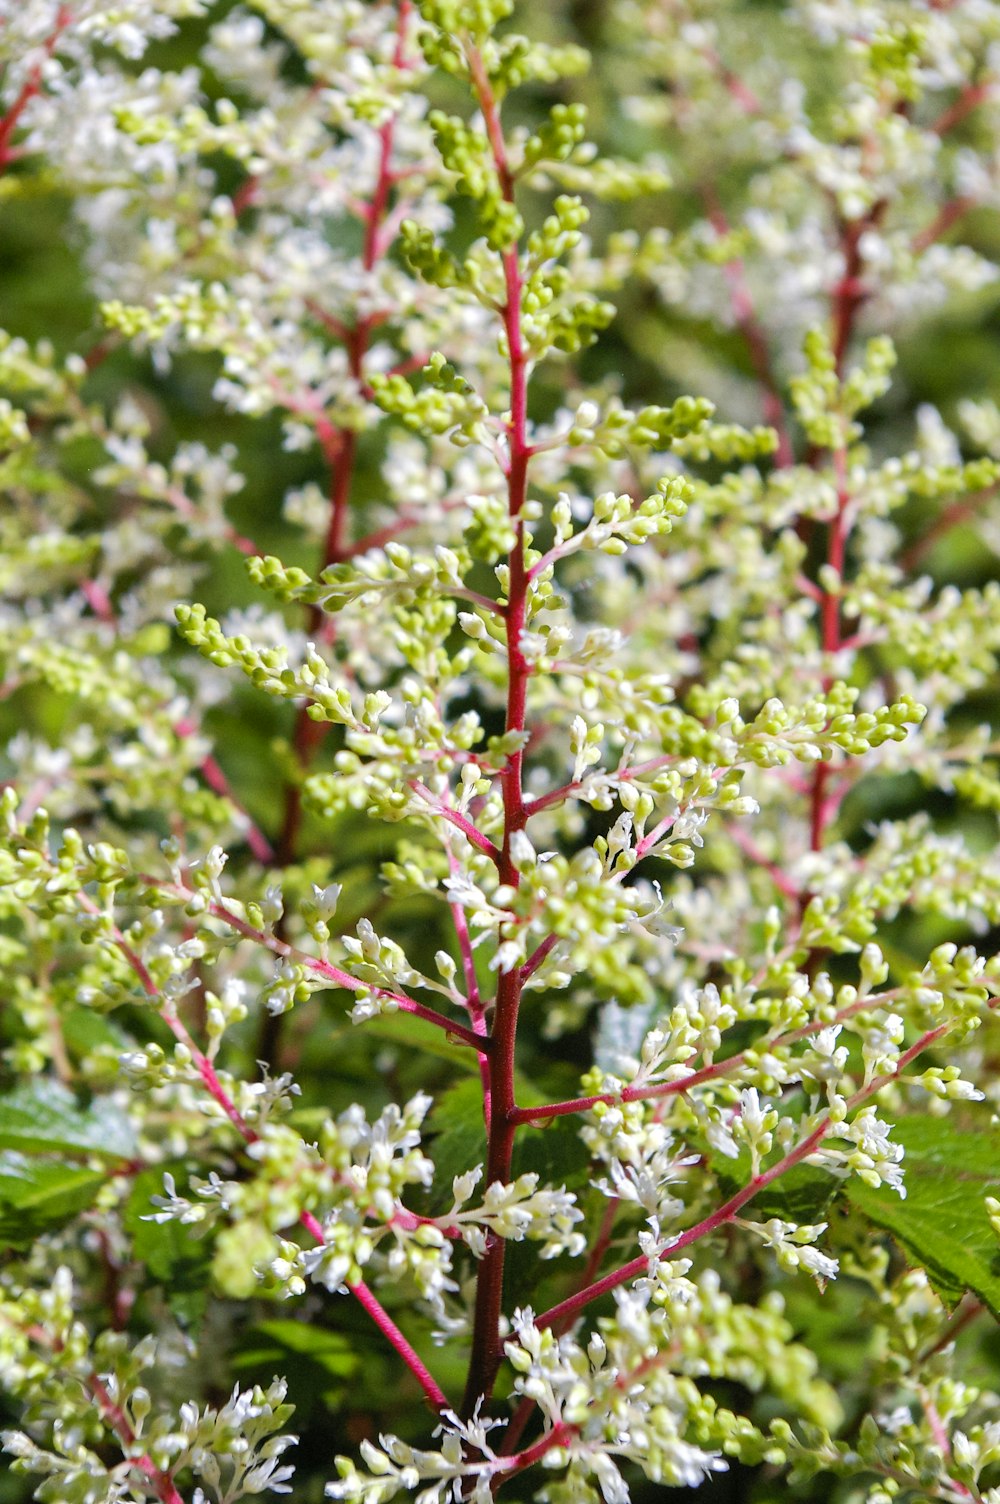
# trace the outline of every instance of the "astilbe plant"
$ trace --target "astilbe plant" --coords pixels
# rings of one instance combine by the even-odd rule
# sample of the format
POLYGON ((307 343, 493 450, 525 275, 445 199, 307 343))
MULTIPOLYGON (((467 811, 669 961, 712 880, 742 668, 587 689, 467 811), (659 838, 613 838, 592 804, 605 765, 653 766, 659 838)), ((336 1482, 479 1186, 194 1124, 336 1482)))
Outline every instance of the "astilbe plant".
POLYGON ((1000 134, 1000 8, 988 0, 794 0, 770 7, 710 0, 612 0, 579 13, 500 0, 121 0, 0 0, 0 199, 12 217, 55 195, 96 305, 63 348, 0 335, 3 693, 9 707, 0 876, 6 1086, 0 1099, 0 1357, 13 1475, 58 1504, 333 1499, 624 1501, 638 1478, 695 1489, 734 1466, 747 1498, 1000 1500, 997 1350, 996 1033, 1000 783, 987 696, 997 687, 1000 412, 979 390, 951 394, 945 415, 890 383, 896 355, 942 307, 974 320, 995 296, 1000 134), (296 1455, 284 1372, 307 1423, 296 1455), (258 465, 268 478, 257 508, 240 505, 258 465))

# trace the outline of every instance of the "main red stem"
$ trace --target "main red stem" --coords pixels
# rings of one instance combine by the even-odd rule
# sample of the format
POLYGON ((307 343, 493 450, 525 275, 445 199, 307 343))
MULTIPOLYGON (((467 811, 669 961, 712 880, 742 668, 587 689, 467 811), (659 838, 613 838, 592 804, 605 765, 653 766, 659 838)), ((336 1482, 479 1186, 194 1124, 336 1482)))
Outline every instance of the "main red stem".
MULTIPOLYGON (((847 352, 857 316, 867 294, 862 280, 863 262, 861 247, 864 232, 881 219, 886 204, 879 200, 864 217, 841 226, 841 244, 844 263, 842 276, 833 296, 832 323, 832 348, 838 380, 842 378, 847 352)), ((837 510, 828 530, 827 563, 839 582, 843 578, 848 532, 848 501, 846 450, 843 444, 834 452, 837 486, 837 510)), ((812 851, 821 850, 832 810, 837 804, 828 797, 830 765, 820 761, 815 768, 810 796, 810 846, 812 851)), ((834 591, 824 590, 821 599, 821 643, 824 654, 833 656, 842 646, 842 627, 839 595, 834 591)), ((829 689, 833 676, 829 673, 824 679, 824 688, 829 689)))
MULTIPOLYGON (((525 564, 522 514, 526 497, 529 450, 527 424, 528 358, 521 325, 522 275, 517 245, 503 252, 505 295, 503 318, 508 351, 510 388, 507 478, 509 516, 515 521, 515 542, 508 559, 509 585, 505 617, 508 676, 505 732, 517 733, 525 731, 527 690, 531 670, 520 645, 526 621, 529 582, 525 564)), ((516 1127, 514 1078, 517 1023, 524 976, 521 966, 500 974, 496 994, 489 1071, 490 1118, 487 1153, 486 1184, 509 1180, 516 1127)), ((500 1326, 505 1258, 505 1240, 490 1232, 479 1268, 470 1362, 462 1412, 470 1416, 478 1400, 490 1396, 503 1354, 500 1326)), ((520 876, 511 859, 511 838, 525 827, 527 815, 523 794, 523 747, 509 755, 501 779, 504 814, 503 841, 498 865, 501 882, 517 888, 520 876)), ((514 180, 509 169, 498 106, 481 57, 470 48, 470 70, 483 114, 503 197, 514 202, 514 180)))
MULTIPOLYGON (((827 565, 835 573, 838 585, 843 576, 846 553, 848 495, 845 451, 841 448, 835 452, 834 460, 837 477, 837 510, 829 529, 827 565)), ((830 769, 829 764, 820 761, 815 768, 810 799, 810 843, 812 851, 819 851, 822 846, 830 808, 827 791, 830 769)), ((842 625, 839 595, 833 590, 824 590, 821 601, 821 641, 824 654, 833 655, 840 649, 842 642, 842 625)), ((829 690, 833 675, 824 676, 824 689, 829 690)))

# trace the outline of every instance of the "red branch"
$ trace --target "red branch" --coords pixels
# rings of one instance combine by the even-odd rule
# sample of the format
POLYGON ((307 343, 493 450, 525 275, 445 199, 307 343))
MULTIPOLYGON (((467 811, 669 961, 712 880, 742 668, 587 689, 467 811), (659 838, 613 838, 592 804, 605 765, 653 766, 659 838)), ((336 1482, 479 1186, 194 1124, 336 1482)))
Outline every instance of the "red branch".
MULTIPOLYGON (((521 310, 523 288, 519 251, 516 243, 502 253, 506 297, 502 311, 509 367, 510 411, 507 426, 508 458, 506 468, 509 514, 515 525, 515 540, 508 559, 509 583, 505 620, 508 676, 505 733, 525 731, 527 690, 531 670, 520 643, 526 624, 528 582, 524 553, 522 513, 527 493, 527 472, 530 455, 527 427, 527 387, 529 360, 522 333, 521 310)), ((509 1180, 515 1130, 514 1064, 518 1013, 524 978, 521 967, 500 974, 496 993, 489 1082, 491 1110, 487 1152, 486 1184, 509 1180)), ((479 1400, 491 1394, 502 1358, 501 1313, 506 1241, 490 1231, 479 1267, 472 1344, 462 1413, 470 1416, 479 1400)), ((471 44, 467 51, 470 73, 482 112, 504 201, 514 203, 514 180, 508 161, 498 105, 481 54, 471 44)), ((516 889, 520 876, 511 859, 511 838, 525 827, 527 815, 523 794, 523 747, 507 758, 501 777, 504 813, 503 841, 498 867, 501 881, 516 889)))
POLYGON ((122 1407, 113 1401, 102 1379, 95 1371, 87 1377, 87 1386, 90 1390, 104 1419, 115 1433, 128 1460, 144 1474, 161 1504, 184 1504, 184 1500, 175 1487, 171 1474, 159 1468, 146 1452, 138 1456, 131 1455, 138 1439, 136 1433, 122 1407))
MULTIPOLYGON (((660 1256, 660 1261, 669 1261, 685 1248, 705 1237, 733 1219, 743 1206, 774 1181, 815 1152, 834 1124, 832 1116, 828 1114, 799 1144, 769 1169, 755 1176, 742 1188, 706 1218, 682 1232, 660 1256)), ((571 1318, 596 1299, 647 1272, 650 1260, 643 1254, 571 1296, 539 1317, 537 1323, 541 1327, 550 1327, 571 1318)), ((949 1031, 953 1023, 947 1022, 928 1031, 898 1058, 895 1070, 875 1079, 848 1099, 848 1110, 858 1107, 898 1077, 910 1062, 949 1031)))
MULTIPOLYGON (((646 1100, 660 1100, 684 1093, 703 1083, 724 1077, 745 1064, 748 1052, 743 1051, 700 1068, 672 1081, 629 1086, 620 1090, 526 1108, 515 1108, 514 1119, 517 1124, 540 1123, 555 1117, 590 1111, 597 1105, 646 1100)), ((824 1029, 842 1024, 859 1012, 875 1010, 891 1003, 898 995, 896 989, 876 996, 867 995, 837 1011, 832 1018, 817 1019, 785 1034, 769 1039, 758 1040, 754 1047, 754 1053, 790 1046, 824 1029)))
MULTIPOLYGON (((350 557, 347 532, 357 450, 357 432, 351 427, 317 423, 317 434, 330 471, 330 513, 320 570, 350 557)), ((370 273, 388 248, 379 235, 386 214, 393 181, 391 162, 398 116, 393 112, 379 130, 379 156, 376 180, 370 201, 360 209, 364 220, 363 268, 370 273)), ((307 300, 310 311, 345 344, 351 376, 363 388, 363 364, 372 334, 383 319, 377 315, 363 317, 351 328, 332 316, 311 300, 307 300)), ((277 865, 285 866, 293 861, 302 819, 302 795, 300 778, 292 778, 286 786, 282 824, 276 843, 277 865)), ((306 771, 324 735, 324 725, 311 719, 305 704, 298 711, 291 741, 300 773, 306 771)), ((399 0, 394 66, 398 69, 405 67, 405 41, 413 0, 399 0)), ((310 609, 307 630, 311 636, 331 636, 332 618, 326 618, 320 605, 310 609)), ((266 1060, 271 1058, 277 1045, 274 1021, 262 1046, 266 1060)))
POLYGON ((936 242, 956 223, 976 205, 976 199, 968 195, 958 195, 944 204, 935 217, 913 240, 913 250, 919 254, 936 242))
MULTIPOLYGON (((766 335, 758 319, 747 281, 743 259, 737 258, 727 262, 722 269, 729 288, 731 305, 736 324, 742 336, 760 388, 763 413, 766 422, 774 428, 778 436, 778 445, 775 460, 778 468, 785 468, 794 464, 794 453, 783 400, 772 366, 766 335)), ((706 190, 709 218, 717 233, 722 237, 728 236, 730 228, 722 209, 711 191, 706 190)))
MULTIPOLYGON (((361 1280, 347 1285, 414 1375, 432 1406, 437 1410, 446 1407, 446 1398, 415 1351, 369 1288, 361 1280)), ((221 1083, 210 1060, 198 1046, 171 1008, 165 1006, 162 1016, 176 1039, 187 1048, 207 1090, 248 1145, 258 1141, 259 1135, 246 1121, 221 1083)), ((139 979, 148 996, 160 998, 159 990, 142 960, 120 932, 115 930, 112 937, 139 979)), ((299 1223, 321 1245, 326 1241, 322 1226, 312 1212, 301 1211, 299 1223)), ((174 1492, 158 1492, 157 1496, 166 1504, 184 1504, 174 1492)), ((80 894, 82 905, 88 912, 98 914, 98 908, 86 894, 80 894)))
MULTIPOLYGON (((218 901, 211 901, 208 907, 211 914, 224 922, 246 938, 266 948, 278 956, 292 960, 326 979, 334 986, 354 992, 366 991, 404 1011, 431 1023, 481 1053, 489 1053, 491 1041, 404 994, 385 988, 369 985, 329 962, 300 950, 274 934, 257 929, 218 901)), ((190 897, 193 890, 177 884, 166 883, 150 875, 143 875, 142 881, 163 892, 190 897)), ((130 962, 149 977, 140 959, 125 950, 130 962)), ((155 993, 155 986, 150 980, 150 986, 155 993)))
POLYGON ((979 84, 968 84, 960 93, 953 103, 944 110, 931 125, 930 129, 939 135, 943 135, 952 129, 968 116, 974 109, 994 96, 998 87, 996 79, 988 79, 979 84))
MULTIPOLYGON (((879 223, 886 209, 885 199, 876 202, 864 217, 840 225, 843 274, 833 293, 831 346, 838 380, 842 379, 848 349, 858 314, 869 293, 863 279, 863 261, 861 245, 865 232, 879 223)), ((837 489, 837 510, 828 530, 827 563, 839 582, 843 577, 849 528, 846 450, 842 444, 833 452, 837 489)), ((818 851, 822 847, 826 828, 839 803, 828 796, 829 764, 822 761, 816 764, 811 783, 809 821, 811 850, 818 851)), ((821 644, 823 653, 832 657, 842 646, 842 627, 839 595, 836 590, 822 590, 820 600, 821 644)), ((826 674, 823 688, 830 689, 832 674, 826 674)), ((802 894, 800 902, 804 905, 809 895, 802 894)))
POLYGON ((52 57, 60 37, 74 19, 69 6, 63 5, 58 11, 53 30, 43 44, 44 58, 32 67, 20 90, 4 116, 0 118, 0 173, 22 153, 11 145, 11 138, 26 107, 41 92, 45 61, 52 57))

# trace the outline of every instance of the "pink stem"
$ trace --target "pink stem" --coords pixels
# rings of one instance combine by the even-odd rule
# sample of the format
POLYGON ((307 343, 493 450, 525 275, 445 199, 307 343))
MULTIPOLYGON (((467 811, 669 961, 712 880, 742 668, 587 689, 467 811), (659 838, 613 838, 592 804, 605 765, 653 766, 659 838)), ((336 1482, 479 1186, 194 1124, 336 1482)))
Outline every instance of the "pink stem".
POLYGON ((423 1362, 412 1346, 366 1284, 361 1280, 347 1286, 404 1362, 419 1384, 432 1407, 437 1410, 447 1408, 447 1399, 423 1362))
POLYGON ((907 574, 919 566, 926 554, 938 540, 952 528, 974 517, 986 502, 995 498, 998 489, 993 486, 974 494, 955 500, 944 509, 926 531, 912 542, 898 558, 899 565, 907 574))
MULTIPOLYGON (((813 1153, 828 1133, 833 1121, 828 1114, 798 1145, 768 1170, 757 1175, 709 1216, 680 1234, 660 1256, 661 1261, 671 1259, 680 1251, 713 1232, 736 1216, 744 1205, 775 1180, 813 1153)), ((538 1318, 538 1326, 550 1327, 573 1316, 597 1298, 642 1275, 648 1269, 649 1259, 640 1255, 618 1270, 612 1272, 552 1308, 538 1318)), ((847 1105, 850 1110, 863 1103, 895 1079, 913 1059, 949 1031, 952 1025, 949 1021, 928 1031, 912 1046, 899 1057, 895 1070, 877 1078, 849 1098, 847 1105)))
MULTIPOLYGON (((437 1409, 444 1408, 447 1400, 410 1344, 363 1281, 348 1286, 413 1373, 432 1405, 437 1409)), ((258 1141, 258 1135, 242 1116, 220 1082, 212 1064, 196 1044, 172 1010, 164 1009, 164 1018, 176 1038, 188 1048, 210 1095, 220 1105, 247 1145, 258 1141)), ((158 991, 143 963, 119 933, 118 944, 142 982, 145 990, 152 995, 158 995, 158 991)), ((322 1226, 312 1212, 305 1210, 298 1215, 300 1223, 320 1245, 326 1241, 322 1226)), ((176 1496, 157 1494, 167 1504, 184 1504, 176 1496)), ((93 911, 97 910, 88 899, 83 905, 93 911)))
MULTIPOLYGON (((506 297, 502 312, 509 361, 510 415, 507 426, 508 460, 506 468, 509 515, 515 524, 515 540, 508 559, 509 583, 505 620, 508 670, 506 733, 525 731, 527 690, 531 670, 520 645, 526 622, 528 583, 524 554, 522 512, 526 498, 529 449, 527 430, 527 385, 529 360, 522 333, 521 308, 523 289, 519 251, 516 244, 502 253, 506 297)), ((517 1023, 523 980, 521 968, 500 974, 496 992, 492 1044, 489 1060, 491 1113, 487 1147, 486 1183, 509 1181, 514 1139, 514 1076, 517 1023)), ((463 1415, 471 1415, 479 1399, 489 1399, 503 1355, 500 1325, 506 1241, 490 1231, 479 1267, 468 1378, 462 1405, 463 1415)), ((471 79, 483 115, 501 191, 507 203, 514 203, 514 180, 508 163, 498 104, 481 55, 473 45, 466 46, 471 79)), ((502 883, 516 888, 521 877, 509 854, 513 835, 525 827, 527 816, 523 795, 523 747, 511 754, 501 775, 504 813, 504 834, 498 869, 502 883)))
MULTIPOLYGON (((589 1111, 600 1104, 666 1099, 673 1095, 682 1094, 707 1081, 722 1078, 745 1063, 747 1052, 742 1051, 726 1059, 701 1068, 671 1082, 625 1087, 619 1092, 610 1092, 527 1108, 517 1107, 514 1112, 514 1120, 517 1125, 546 1121, 554 1117, 589 1111)), ((839 1010, 832 1019, 818 1019, 768 1041, 758 1041, 754 1050, 784 1048, 826 1028, 842 1024, 857 1013, 886 1006, 898 995, 895 989, 886 993, 861 998, 839 1010)))
POLYGON ((728 829, 730 836, 750 860, 765 870, 777 889, 787 898, 797 900, 800 896, 798 887, 785 875, 777 864, 766 857, 749 834, 735 821, 728 829))
MULTIPOLYGON (((201 764, 201 771, 206 782, 213 791, 229 801, 248 822, 246 836, 248 845, 256 858, 264 864, 269 864, 274 858, 274 851, 266 837, 247 813, 245 808, 236 797, 222 767, 211 753, 201 764)), ((197 728, 193 719, 187 717, 177 723, 174 728, 180 737, 193 735, 197 728)))
MULTIPOLYGON (((581 1290, 591 1284, 595 1279, 611 1240, 614 1225, 621 1203, 617 1197, 611 1197, 607 1201, 595 1241, 589 1252, 586 1264, 579 1283, 581 1290)), ((536 1400, 526 1395, 518 1406, 504 1436, 501 1452, 508 1455, 513 1452, 536 1407, 536 1400)), ((564 1324, 556 1327, 556 1335, 561 1335, 571 1324, 571 1319, 564 1324)))
POLYGON ((959 195, 943 205, 931 223, 915 237, 913 244, 914 252, 921 253, 938 240, 976 205, 976 199, 967 195, 959 195))
MULTIPOLYGON (((583 780, 573 780, 525 804, 525 813, 529 819, 543 810, 561 802, 570 797, 583 786, 583 780)), ((628 782, 672 764, 678 760, 676 754, 664 754, 640 764, 636 764, 619 770, 617 776, 621 782, 628 782)))
MULTIPOLYGON (((460 903, 454 902, 450 905, 457 940, 461 957, 466 991, 466 1004, 473 1030, 478 1036, 487 1037, 487 1030, 484 1007, 479 988, 471 939, 464 909, 460 903)), ((491 1123, 491 1096, 489 1064, 485 1054, 481 1053, 478 1060, 483 1094, 484 1122, 489 1133, 491 1123)), ((455 877, 461 868, 450 846, 446 843, 450 874, 455 877)))
POLYGON ((996 91, 998 82, 994 79, 990 79, 982 83, 966 85, 952 105, 945 109, 932 124, 930 129, 939 135, 943 135, 949 131, 982 103, 988 101, 996 91))
MULTIPOLYGON (((34 65, 14 101, 0 120, 0 172, 21 153, 9 144, 13 133, 23 112, 31 100, 41 92, 44 65, 40 62, 34 65)), ((43 44, 46 58, 52 57, 62 32, 69 26, 73 19, 69 6, 64 5, 59 8, 53 30, 43 44)))
MULTIPOLYGON (((330 471, 330 511, 321 569, 342 561, 350 555, 347 534, 358 438, 354 427, 333 427, 323 414, 313 414, 318 437, 330 471)), ((398 116, 393 112, 379 130, 379 156, 376 180, 371 200, 362 210, 365 226, 362 261, 365 272, 371 272, 387 247, 380 243, 378 229, 385 216, 392 185, 391 159, 398 116)), ((381 319, 373 316, 363 318, 352 328, 329 316, 310 299, 307 306, 345 344, 351 376, 363 386, 363 367, 371 336, 381 319)), ((278 865, 286 866, 294 859, 302 820, 302 794, 300 782, 294 778, 286 785, 281 829, 276 844, 278 865)), ((322 724, 310 720, 306 704, 297 713, 292 742, 300 768, 307 769, 323 736, 322 724)), ((396 40, 393 62, 396 68, 404 67, 406 34, 413 0, 399 0, 396 40)), ((309 613, 308 632, 315 637, 332 628, 332 619, 325 619, 322 607, 314 606, 309 613)), ((266 1042, 266 1052, 270 1057, 277 1049, 276 1019, 266 1042)))
POLYGON ((96 1372, 92 1372, 87 1378, 87 1386, 93 1395, 102 1416, 117 1436, 128 1460, 148 1478, 158 1500, 163 1504, 184 1504, 184 1500, 175 1487, 171 1474, 157 1467, 148 1454, 130 1456, 130 1449, 137 1443, 137 1436, 123 1409, 113 1401, 103 1381, 96 1372))
MULTIPOLYGON (((794 454, 783 401, 773 371, 765 333, 759 322, 750 292, 742 259, 737 258, 726 263, 723 270, 729 288, 731 304, 737 326, 741 333, 759 384, 765 421, 775 429, 778 435, 776 462, 780 469, 794 464, 794 454)), ((729 235, 729 224, 713 193, 708 193, 710 220, 719 235, 723 237, 729 235)))
POLYGON ((461 832, 471 844, 488 856, 499 866, 501 862, 501 854, 497 847, 469 820, 457 810, 436 797, 423 783, 417 780, 410 780, 409 787, 433 808, 435 812, 461 832))
MULTIPOLYGON (((400 1010, 421 1018, 481 1052, 490 1052, 490 1040, 409 997, 386 988, 372 987, 330 963, 296 948, 274 935, 257 929, 230 911, 220 902, 210 901, 209 912, 249 939, 282 957, 292 959, 341 988, 352 991, 370 991, 378 998, 395 1004, 400 1010)), ((161 891, 190 896, 191 890, 175 884, 164 883, 151 875, 144 875, 142 881, 161 891)))
MULTIPOLYGON (((841 445, 833 454, 837 481, 837 510, 829 529, 827 563, 839 582, 843 577, 848 529, 848 509, 849 501, 846 452, 841 445)), ((810 845, 813 852, 822 849, 826 827, 835 807, 831 805, 826 793, 830 770, 829 763, 821 761, 816 764, 810 799, 810 845)), ((838 652, 842 644, 842 629, 839 594, 824 589, 820 605, 822 650, 830 656, 838 652)), ((833 675, 827 674, 824 679, 824 690, 829 690, 833 675)))

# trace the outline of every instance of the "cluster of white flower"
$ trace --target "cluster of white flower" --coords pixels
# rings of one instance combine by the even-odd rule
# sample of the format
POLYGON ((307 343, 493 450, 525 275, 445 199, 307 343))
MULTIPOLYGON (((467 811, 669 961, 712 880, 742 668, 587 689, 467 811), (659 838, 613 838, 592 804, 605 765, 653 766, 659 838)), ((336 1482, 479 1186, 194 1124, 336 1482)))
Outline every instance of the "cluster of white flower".
POLYGON ((611 0, 593 81, 600 130, 631 159, 598 152, 574 92, 588 60, 562 7, 544 18, 512 0, 0 0, 0 200, 13 214, 55 189, 102 320, 84 355, 0 330, 0 585, 0 700, 14 707, 0 772, 0 953, 13 1006, 0 1022, 5 1066, 32 1078, 0 1093, 0 1375, 25 1414, 5 1446, 57 1504, 220 1504, 289 1489, 286 1385, 219 1387, 227 1362, 256 1363, 241 1325, 359 1389, 358 1408, 390 1404, 317 1317, 331 1293, 353 1300, 440 1419, 430 1447, 390 1433, 338 1463, 333 1499, 489 1502, 500 1485, 539 1464, 545 1504, 627 1504, 629 1474, 694 1489, 730 1461, 871 1480, 867 1499, 992 1497, 1000 1436, 949 1366, 963 1290, 996 1310, 996 1198, 970 1196, 957 1258, 935 1236, 957 1165, 979 1175, 1000 969, 983 940, 1000 922, 1000 748, 982 702, 1000 678, 1000 591, 961 550, 968 531, 993 557, 1000 545, 1000 411, 989 397, 907 411, 908 340, 930 310, 988 306, 999 277, 986 220, 1000 209, 1000 10, 992 0, 796 0, 764 8, 736 0, 611 0), (821 1351, 825 1335, 804 1301, 830 1299, 858 1337, 850 1435, 819 1361, 785 1315, 821 1351), (468 1341, 468 1381, 455 1408, 417 1349, 429 1338, 468 1341), (545 1041, 594 1024, 597 1063, 579 1081, 545 1041), (620 298, 625 358, 575 362, 607 329, 620 298), (218 410, 223 443, 187 433, 192 394, 218 410), (840 1269, 871 1290, 870 1323, 832 1285, 840 1269), (933 1274, 900 1273, 887 1238, 933 1274), (244 554, 254 595, 232 584, 244 554))

